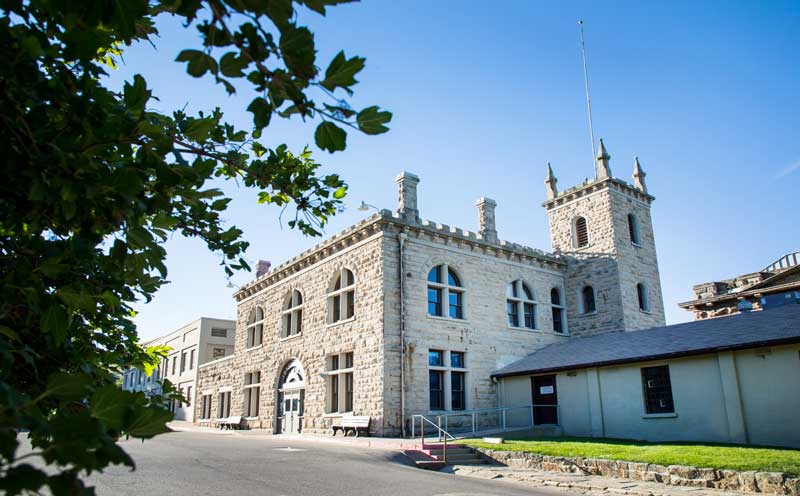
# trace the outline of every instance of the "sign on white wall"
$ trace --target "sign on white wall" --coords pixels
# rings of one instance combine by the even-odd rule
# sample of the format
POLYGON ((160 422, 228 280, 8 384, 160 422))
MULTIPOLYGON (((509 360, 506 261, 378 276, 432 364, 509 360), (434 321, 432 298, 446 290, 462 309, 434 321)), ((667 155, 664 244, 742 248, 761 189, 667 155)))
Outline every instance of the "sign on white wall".
POLYGON ((550 386, 541 386, 540 389, 540 394, 544 395, 545 394, 553 394, 554 392, 554 388, 551 384, 550 386))

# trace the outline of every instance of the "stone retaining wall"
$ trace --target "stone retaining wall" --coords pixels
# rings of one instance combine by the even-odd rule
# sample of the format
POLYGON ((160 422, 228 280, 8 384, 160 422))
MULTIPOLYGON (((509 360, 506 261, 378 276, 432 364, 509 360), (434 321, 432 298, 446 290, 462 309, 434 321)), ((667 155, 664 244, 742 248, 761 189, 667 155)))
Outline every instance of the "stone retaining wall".
POLYGON ((672 485, 758 493, 800 496, 800 477, 792 477, 783 473, 727 470, 676 465, 667 466, 647 463, 589 458, 576 458, 549 456, 526 452, 505 451, 477 448, 475 449, 483 455, 505 465, 516 468, 526 468, 565 473, 577 473, 587 475, 600 475, 608 477, 619 477, 645 481, 652 481, 672 485))

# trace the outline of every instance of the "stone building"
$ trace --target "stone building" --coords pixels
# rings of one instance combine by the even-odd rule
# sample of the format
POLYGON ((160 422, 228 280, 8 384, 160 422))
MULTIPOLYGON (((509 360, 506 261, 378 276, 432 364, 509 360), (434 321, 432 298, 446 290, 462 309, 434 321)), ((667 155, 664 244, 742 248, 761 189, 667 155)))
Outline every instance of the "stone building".
POLYGON ((198 368, 204 363, 226 356, 232 356, 234 348, 235 321, 203 317, 167 334, 141 344, 145 348, 162 345, 170 348, 168 356, 163 359, 159 367, 148 377, 141 369, 129 368, 123 375, 123 389, 133 391, 143 391, 147 393, 160 394, 163 379, 168 379, 184 396, 189 403, 171 402, 169 406, 175 415, 175 419, 193 421, 197 381, 198 368))
POLYGON ((785 255, 760 271, 741 275, 735 278, 698 284, 693 287, 695 299, 679 304, 681 308, 692 311, 696 320, 723 316, 740 313, 741 310, 760 310, 783 305, 800 297, 800 251, 785 255))
POLYGON ((480 198, 477 202, 478 229, 473 232, 421 219, 417 191, 420 178, 405 172, 397 176, 398 204, 396 212, 382 210, 260 276, 234 293, 237 304, 236 353, 199 366, 196 421, 215 425, 222 417, 243 416, 248 427, 276 432, 326 432, 344 414, 369 415, 374 435, 397 435, 406 432, 412 415, 494 408, 498 405, 497 387, 491 376, 492 372, 546 346, 581 336, 622 329, 632 330, 665 324, 650 207, 654 198, 647 192, 641 167, 636 160, 633 185, 612 177, 606 148, 602 145, 597 160, 600 172, 596 179, 559 193, 552 171, 548 165, 546 210, 550 218, 553 253, 499 240, 493 199, 480 198))

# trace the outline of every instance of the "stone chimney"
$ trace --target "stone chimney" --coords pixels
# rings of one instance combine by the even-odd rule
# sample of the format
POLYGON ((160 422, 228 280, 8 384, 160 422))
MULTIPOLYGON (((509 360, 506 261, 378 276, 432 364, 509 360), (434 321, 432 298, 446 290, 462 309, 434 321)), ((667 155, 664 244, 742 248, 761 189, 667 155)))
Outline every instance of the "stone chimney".
POLYGON ((603 142, 602 137, 599 142, 599 146, 597 155, 596 159, 597 163, 597 179, 600 180, 606 179, 612 177, 612 173, 610 168, 609 163, 611 157, 607 152, 603 142))
POLYGON ((635 157, 634 170, 633 175, 634 183, 635 187, 642 191, 642 192, 647 193, 647 188, 645 180, 646 173, 642 169, 637 156, 635 157))
POLYGON ((497 204, 494 200, 484 197, 480 197, 476 202, 478 213, 478 234, 482 236, 486 241, 493 242, 497 242, 498 238, 496 229, 495 214, 495 208, 497 204))
POLYGON ((269 272, 271 265, 271 261, 262 260, 258 260, 256 270, 256 276, 257 278, 269 272))
POLYGON ((554 175, 550 163, 547 163, 547 174, 545 182, 547 190, 547 199, 550 200, 554 199, 558 194, 557 183, 557 179, 554 175))
POLYGON ((417 195, 417 186, 420 180, 416 175, 403 171, 396 177, 396 181, 398 189, 398 202, 397 213, 404 219, 414 222, 420 222, 417 195))

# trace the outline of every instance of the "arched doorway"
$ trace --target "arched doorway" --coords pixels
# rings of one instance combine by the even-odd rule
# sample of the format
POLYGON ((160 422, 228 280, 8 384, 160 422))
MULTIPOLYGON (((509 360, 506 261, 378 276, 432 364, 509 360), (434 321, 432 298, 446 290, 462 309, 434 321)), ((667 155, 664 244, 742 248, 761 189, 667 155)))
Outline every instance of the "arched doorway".
POLYGON ((305 373, 299 361, 292 359, 284 367, 279 377, 278 386, 277 419, 278 419, 277 432, 282 433, 289 433, 296 434, 301 432, 304 413, 304 409, 305 373))

